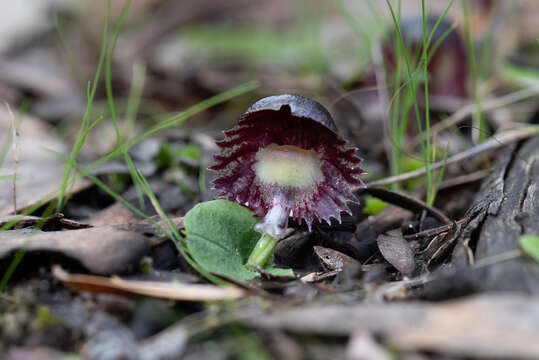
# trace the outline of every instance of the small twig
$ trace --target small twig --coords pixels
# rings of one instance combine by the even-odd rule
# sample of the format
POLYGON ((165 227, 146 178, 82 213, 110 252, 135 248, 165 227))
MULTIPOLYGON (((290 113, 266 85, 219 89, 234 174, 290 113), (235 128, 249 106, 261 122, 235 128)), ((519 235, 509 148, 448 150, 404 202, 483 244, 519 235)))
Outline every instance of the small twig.
POLYGON ((439 191, 458 186, 471 183, 480 180, 484 178, 489 174, 489 170, 479 170, 472 173, 468 174, 461 175, 454 178, 448 179, 442 182, 439 187, 439 191))
POLYGON ((357 195, 358 194, 366 193, 389 203, 402 207, 409 210, 417 212, 426 211, 430 215, 434 217, 444 224, 452 224, 451 220, 439 210, 426 204, 420 200, 404 194, 395 192, 382 188, 376 188, 369 186, 369 187, 356 190, 357 195))
POLYGON ((427 237, 435 236, 448 231, 456 224, 463 227, 467 225, 469 218, 466 217, 453 223, 444 225, 434 228, 418 232, 414 234, 408 235, 404 235, 405 240, 412 240, 427 237))
MULTIPOLYGON (((517 102, 539 95, 539 86, 535 85, 530 87, 496 98, 486 100, 482 102, 481 107, 483 112, 486 112, 510 105, 517 102)), ((457 124, 476 112, 476 103, 470 103, 463 107, 431 128, 431 134, 433 137, 441 131, 452 126, 457 124)), ((417 136, 412 143, 415 147, 419 142, 420 140, 417 136)))
MULTIPOLYGON (((524 139, 534 135, 539 134, 539 129, 536 125, 524 128, 508 131, 494 137, 483 143, 473 147, 472 148, 452 156, 447 159, 446 164, 448 165, 472 158, 481 154, 482 153, 504 146, 510 143, 524 139)), ((404 181, 421 176, 425 174, 425 168, 421 168, 417 170, 390 177, 368 183, 368 187, 378 187, 404 181)), ((430 171, 438 169, 444 166, 444 161, 441 161, 431 164, 430 171)))

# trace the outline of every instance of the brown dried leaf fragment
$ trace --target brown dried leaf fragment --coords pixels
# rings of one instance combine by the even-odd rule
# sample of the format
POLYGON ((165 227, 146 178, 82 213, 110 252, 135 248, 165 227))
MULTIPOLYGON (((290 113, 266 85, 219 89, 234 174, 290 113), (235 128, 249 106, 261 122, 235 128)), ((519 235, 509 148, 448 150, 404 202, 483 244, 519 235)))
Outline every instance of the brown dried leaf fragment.
POLYGON ((378 246, 384 258, 400 272, 406 276, 412 275, 415 269, 415 262, 414 253, 409 244, 402 236, 399 230, 398 235, 395 231, 390 235, 378 235, 377 242, 378 246))
POLYGON ((91 275, 77 274, 69 274, 56 265, 53 269, 53 273, 55 277, 63 282, 69 287, 73 289, 99 293, 106 293, 126 295, 135 295, 135 294, 168 299, 188 301, 207 301, 212 300, 235 299, 246 296, 245 290, 234 287, 221 287, 212 285, 148 281, 125 280, 116 276, 110 277, 104 277, 91 275))

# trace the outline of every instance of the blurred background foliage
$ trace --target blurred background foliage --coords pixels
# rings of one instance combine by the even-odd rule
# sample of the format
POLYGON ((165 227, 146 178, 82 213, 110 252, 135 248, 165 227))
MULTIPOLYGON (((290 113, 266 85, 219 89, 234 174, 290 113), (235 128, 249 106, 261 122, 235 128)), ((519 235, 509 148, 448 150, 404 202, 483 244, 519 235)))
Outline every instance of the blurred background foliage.
MULTIPOLYGON (((425 112, 422 86, 425 78, 420 61, 422 43, 421 1, 390 1, 398 16, 417 91, 417 100, 405 89, 409 83, 391 14, 385 1, 318 0, 218 1, 136 0, 131 5, 117 42, 111 65, 112 86, 122 137, 132 138, 171 115, 240 84, 254 80, 259 84, 257 89, 192 117, 182 124, 153 137, 153 143, 141 151, 156 157, 155 164, 161 170, 170 168, 176 182, 186 183, 178 169, 207 163, 214 139, 222 136, 221 130, 231 127, 251 102, 265 95, 280 93, 298 93, 315 98, 330 109, 344 137, 357 147, 366 161, 370 179, 416 169, 424 164, 423 152, 437 160, 465 149, 497 132, 531 120, 529 114, 536 110, 531 102, 515 101, 515 106, 489 111, 481 120, 481 111, 465 120, 463 127, 451 127, 433 138, 432 148, 424 152, 419 146, 413 103, 417 102, 421 110, 420 122, 429 113, 432 124, 438 123, 467 104, 486 101, 539 83, 538 56, 539 2, 531 0, 505 1, 427 1, 428 31, 449 6, 449 10, 433 37, 428 71, 430 108, 425 112)), ((86 87, 93 78, 98 63, 107 11, 107 1, 42 0, 0 4, 0 12, 4 18, 0 26, 0 99, 14 109, 21 109, 50 125, 53 132, 69 144, 73 142, 86 108, 86 87)), ((80 157, 89 160, 107 153, 118 145, 102 80, 92 106, 92 120, 103 114, 104 120, 89 133, 80 157)), ((113 0, 111 4, 111 29, 117 20, 124 2, 113 0)), ((405 190, 413 190, 422 185, 422 180, 405 183, 405 190)), ((198 178, 199 188, 205 188, 204 179, 198 178)), ((198 190, 190 185, 190 193, 198 190)))

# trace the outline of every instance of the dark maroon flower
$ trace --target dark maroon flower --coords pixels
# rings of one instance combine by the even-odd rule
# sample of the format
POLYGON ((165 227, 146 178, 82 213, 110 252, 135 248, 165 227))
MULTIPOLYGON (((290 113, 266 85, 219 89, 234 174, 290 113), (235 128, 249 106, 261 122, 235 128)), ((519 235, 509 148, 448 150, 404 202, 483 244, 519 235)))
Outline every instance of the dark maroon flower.
POLYGON ((263 98, 251 106, 241 117, 235 127, 225 132, 225 139, 217 143, 222 152, 215 156, 215 162, 210 169, 217 172, 217 176, 213 183, 219 192, 219 197, 240 203, 250 208, 259 216, 264 218, 254 229, 278 239, 286 229, 289 215, 301 223, 304 219, 310 231, 313 220, 325 221, 329 223, 332 217, 341 222, 341 211, 351 213, 345 202, 358 202, 351 189, 365 186, 359 176, 364 172, 359 166, 361 159, 357 157, 355 148, 346 147, 346 142, 338 136, 335 124, 327 110, 320 104, 310 99, 297 95, 286 94, 263 98))

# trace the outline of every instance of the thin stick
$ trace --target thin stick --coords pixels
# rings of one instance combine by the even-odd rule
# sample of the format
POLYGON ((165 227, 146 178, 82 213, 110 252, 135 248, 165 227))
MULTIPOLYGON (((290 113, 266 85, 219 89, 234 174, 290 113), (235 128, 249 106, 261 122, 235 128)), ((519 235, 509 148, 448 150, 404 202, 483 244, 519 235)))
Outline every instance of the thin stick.
MULTIPOLYGON (((496 136, 494 136, 489 140, 460 153, 453 155, 447 159, 446 164, 448 165, 472 158, 484 152, 492 150, 506 145, 510 143, 524 139, 534 135, 539 134, 539 127, 535 126, 531 126, 525 128, 508 131, 496 136)), ((378 187, 404 181, 421 176, 425 174, 425 168, 420 168, 420 169, 413 171, 367 183, 368 187, 378 187)), ((431 164, 430 171, 435 170, 444 166, 444 161, 441 161, 431 164)))
POLYGON ((435 236, 450 230, 456 225, 463 227, 467 225, 470 219, 467 217, 456 221, 453 223, 442 225, 438 227, 421 231, 414 234, 408 235, 403 235, 404 239, 408 240, 421 239, 419 238, 430 237, 435 236))
POLYGON ((443 181, 439 186, 439 190, 443 190, 454 187, 459 186, 480 180, 484 178, 489 174, 488 170, 480 170, 467 174, 462 175, 449 179, 443 181))
POLYGON ((365 193, 397 206, 416 212, 426 211, 431 216, 437 219, 444 224, 452 224, 451 220, 439 210, 427 204, 420 200, 407 195, 382 188, 375 188, 369 185, 369 187, 356 190, 357 195, 365 193))
MULTIPOLYGON (((539 95, 539 85, 535 85, 527 88, 492 99, 484 100, 481 105, 482 111, 485 112, 493 110, 510 105, 517 102, 539 95)), ((462 121, 467 117, 475 113, 477 108, 475 103, 469 103, 454 113, 437 124, 431 127, 431 135, 434 137, 441 131, 457 124, 462 121)), ((413 142, 413 146, 415 146, 419 143, 420 138, 416 137, 413 142)))

